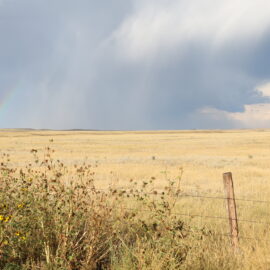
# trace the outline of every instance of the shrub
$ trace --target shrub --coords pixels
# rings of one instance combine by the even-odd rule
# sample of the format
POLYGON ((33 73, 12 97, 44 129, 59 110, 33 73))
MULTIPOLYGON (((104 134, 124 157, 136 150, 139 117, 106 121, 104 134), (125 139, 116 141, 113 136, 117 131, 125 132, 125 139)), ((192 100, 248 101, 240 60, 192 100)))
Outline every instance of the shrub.
POLYGON ((148 182, 143 182, 138 189, 138 184, 132 183, 133 187, 128 190, 96 190, 94 182, 94 173, 91 166, 86 164, 70 169, 60 161, 53 158, 54 151, 48 147, 43 155, 34 149, 31 150, 34 162, 27 165, 21 169, 13 167, 8 155, 3 155, 0 167, 0 269, 68 269, 72 270, 87 269, 179 269, 185 260, 190 248, 185 240, 188 236, 188 228, 172 211, 175 204, 172 193, 179 193, 179 182, 175 188, 175 183, 171 181, 162 196, 158 200, 151 187, 154 178, 148 182))

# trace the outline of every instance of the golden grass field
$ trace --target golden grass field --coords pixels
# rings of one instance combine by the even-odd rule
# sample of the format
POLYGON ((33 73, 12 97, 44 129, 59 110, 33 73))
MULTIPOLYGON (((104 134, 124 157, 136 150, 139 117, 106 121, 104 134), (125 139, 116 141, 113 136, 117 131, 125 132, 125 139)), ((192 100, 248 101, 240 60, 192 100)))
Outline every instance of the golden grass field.
MULTIPOLYGON (((223 189, 222 174, 230 170, 233 174, 236 198, 255 200, 270 200, 270 130, 193 131, 52 131, 16 130, 0 130, 0 152, 10 154, 12 166, 19 168, 24 167, 32 157, 30 150, 35 149, 42 152, 47 145, 55 149, 54 158, 59 159, 72 168, 85 162, 92 165, 95 176, 95 184, 97 188, 106 189, 110 187, 125 189, 130 188, 130 178, 135 182, 148 181, 152 178, 156 178, 153 189, 161 191, 168 181, 181 177, 180 188, 182 194, 188 194, 208 196, 223 196, 223 189)), ((190 197, 180 197, 177 203, 175 212, 190 215, 191 217, 183 216, 183 220, 199 229, 204 227, 217 233, 224 234, 229 233, 228 220, 207 218, 199 218, 191 215, 227 217, 224 200, 190 197)), ((268 248, 270 241, 268 224, 262 224, 239 222, 240 235, 241 255, 242 269, 270 269, 270 254, 268 254, 268 248)), ((237 201, 238 219, 270 223, 270 208, 268 203, 237 201)), ((223 239, 225 245, 230 245, 228 236, 223 239)), ((65 182, 71 180, 72 174, 66 176, 65 182)), ((219 250, 212 256, 221 256, 219 250)), ((220 269, 208 267, 204 269, 220 269)))

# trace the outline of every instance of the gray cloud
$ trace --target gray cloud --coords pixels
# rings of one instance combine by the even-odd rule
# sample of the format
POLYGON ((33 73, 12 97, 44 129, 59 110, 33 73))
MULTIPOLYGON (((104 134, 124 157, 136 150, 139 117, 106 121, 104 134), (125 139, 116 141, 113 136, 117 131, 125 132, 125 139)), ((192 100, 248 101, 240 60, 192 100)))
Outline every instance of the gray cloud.
POLYGON ((239 9, 231 12, 231 21, 227 21, 226 7, 207 0, 208 4, 214 8, 204 15, 196 6, 197 0, 187 1, 181 0, 177 1, 163 0, 156 1, 120 0, 112 2, 105 1, 57 1, 29 0, 23 1, 7 0, 0 3, 0 100, 10 88, 15 88, 14 94, 0 113, 0 126, 5 127, 65 128, 130 129, 224 128, 235 127, 240 123, 233 122, 225 113, 218 113, 214 118, 200 113, 201 108, 208 107, 229 112, 242 112, 245 104, 268 102, 268 98, 262 96, 255 88, 263 82, 269 80, 269 49, 270 35, 268 31, 270 21, 263 10, 263 4, 269 5, 266 1, 260 0, 255 12, 250 1, 237 1, 239 9), (250 16, 250 9, 258 15, 257 22, 251 22, 243 15, 250 16), (184 11, 178 16, 179 7, 184 11), (248 24, 249 31, 244 27, 248 24), (194 24, 197 17, 199 22, 194 24))

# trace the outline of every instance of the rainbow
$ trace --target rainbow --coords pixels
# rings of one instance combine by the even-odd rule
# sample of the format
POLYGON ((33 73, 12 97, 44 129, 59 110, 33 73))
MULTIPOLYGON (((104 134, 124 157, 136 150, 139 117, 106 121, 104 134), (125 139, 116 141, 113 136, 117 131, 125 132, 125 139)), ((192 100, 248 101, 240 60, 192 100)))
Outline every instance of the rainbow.
POLYGON ((18 88, 18 83, 14 85, 8 89, 3 90, 3 91, 0 95, 0 113, 9 103, 9 102, 14 94, 18 88))

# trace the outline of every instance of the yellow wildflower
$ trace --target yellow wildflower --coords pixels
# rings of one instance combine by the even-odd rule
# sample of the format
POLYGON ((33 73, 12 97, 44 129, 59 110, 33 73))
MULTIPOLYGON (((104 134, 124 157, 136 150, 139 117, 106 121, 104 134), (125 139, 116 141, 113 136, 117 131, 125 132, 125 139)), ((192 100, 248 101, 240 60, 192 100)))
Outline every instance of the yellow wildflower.
POLYGON ((0 215, 0 221, 4 220, 4 216, 0 215))
POLYGON ((4 221, 7 222, 11 219, 11 216, 7 216, 4 221))
POLYGON ((25 238, 27 237, 23 236, 20 238, 24 241, 27 239, 25 238))
POLYGON ((17 207, 19 208, 23 208, 24 204, 18 204, 17 207))
POLYGON ((3 245, 8 245, 10 243, 6 240, 4 240, 3 243, 3 245))
POLYGON ((15 233, 16 236, 20 236, 20 233, 18 232, 15 233))

